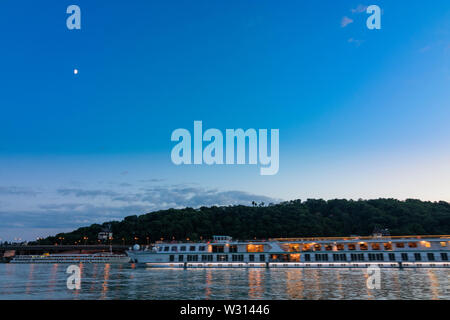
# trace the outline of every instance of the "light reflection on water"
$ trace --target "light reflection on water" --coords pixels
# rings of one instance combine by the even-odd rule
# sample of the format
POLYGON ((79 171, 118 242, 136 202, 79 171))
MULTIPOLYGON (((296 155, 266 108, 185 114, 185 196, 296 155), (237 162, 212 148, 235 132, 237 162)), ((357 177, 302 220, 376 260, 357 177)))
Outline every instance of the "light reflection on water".
POLYGON ((367 276, 364 269, 187 269, 161 269, 137 268, 133 265, 114 265, 104 264, 80 265, 82 277, 80 290, 69 290, 66 286, 68 265, 48 264, 0 264, 0 299, 450 299, 450 269, 381 269, 381 289, 369 290, 366 285, 367 276))

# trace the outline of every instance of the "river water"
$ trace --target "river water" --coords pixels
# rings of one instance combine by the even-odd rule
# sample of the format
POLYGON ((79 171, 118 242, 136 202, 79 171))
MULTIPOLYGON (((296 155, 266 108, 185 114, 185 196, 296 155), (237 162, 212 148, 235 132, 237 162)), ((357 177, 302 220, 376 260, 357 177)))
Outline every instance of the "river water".
POLYGON ((116 265, 89 264, 81 265, 81 289, 71 291, 67 286, 67 264, 0 264, 0 299, 450 299, 450 269, 381 269, 380 289, 368 289, 366 284, 367 274, 365 269, 186 269, 153 269, 138 267, 132 264, 116 265))

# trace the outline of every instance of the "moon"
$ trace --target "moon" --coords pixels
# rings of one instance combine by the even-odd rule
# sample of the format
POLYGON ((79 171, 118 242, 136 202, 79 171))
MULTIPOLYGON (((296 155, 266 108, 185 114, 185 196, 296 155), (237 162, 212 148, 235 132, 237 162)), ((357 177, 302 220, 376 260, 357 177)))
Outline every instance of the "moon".
POLYGON ((75 75, 78 74, 78 69, 74 69, 73 72, 75 75))

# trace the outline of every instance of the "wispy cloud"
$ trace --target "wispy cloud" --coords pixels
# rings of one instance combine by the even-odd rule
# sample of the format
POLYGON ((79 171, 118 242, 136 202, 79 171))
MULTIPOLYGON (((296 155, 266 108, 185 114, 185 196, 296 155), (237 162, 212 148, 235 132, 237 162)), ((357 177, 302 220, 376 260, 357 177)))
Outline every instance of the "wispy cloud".
POLYGON ((353 39, 355 38, 349 38, 348 41, 348 43, 351 43, 359 47, 363 42, 363 40, 353 39))
POLYGON ((6 186, 0 186, 0 195, 15 195, 30 196, 34 196, 38 194, 39 193, 30 188, 19 187, 15 186, 10 186, 4 187, 6 186))
POLYGON ((64 196, 73 195, 77 197, 93 197, 104 196, 111 197, 119 195, 116 192, 107 190, 96 190, 82 189, 78 189, 72 188, 74 189, 59 189, 56 191, 60 194, 64 196))
POLYGON ((352 8, 351 11, 354 15, 355 14, 361 13, 365 12, 368 6, 360 4, 355 8, 352 8))
POLYGON ((341 27, 343 28, 352 23, 353 23, 353 19, 350 18, 346 16, 344 16, 341 21, 341 27))

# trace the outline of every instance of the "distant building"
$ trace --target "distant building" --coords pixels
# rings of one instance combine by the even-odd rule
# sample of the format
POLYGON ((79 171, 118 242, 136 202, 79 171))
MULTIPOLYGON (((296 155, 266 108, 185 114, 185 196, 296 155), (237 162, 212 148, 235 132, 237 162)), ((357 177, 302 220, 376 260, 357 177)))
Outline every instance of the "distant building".
POLYGON ((99 232, 98 235, 98 240, 107 240, 112 238, 113 234, 114 233, 108 232, 99 232))

